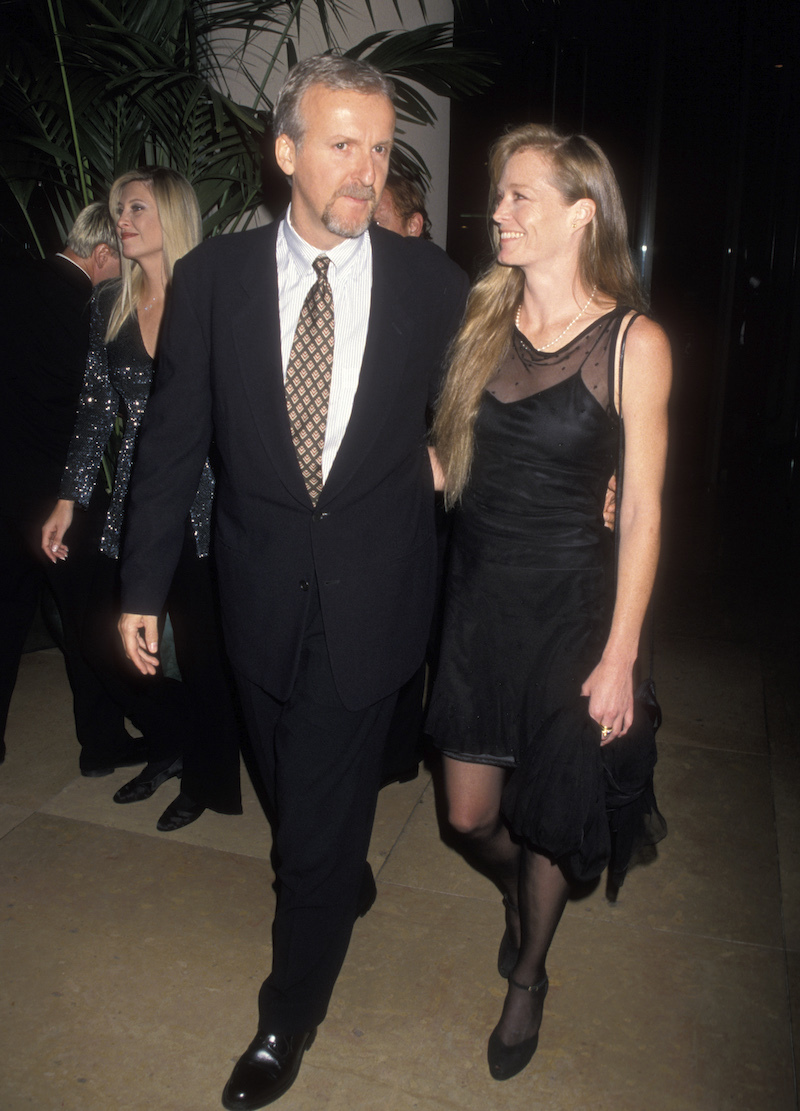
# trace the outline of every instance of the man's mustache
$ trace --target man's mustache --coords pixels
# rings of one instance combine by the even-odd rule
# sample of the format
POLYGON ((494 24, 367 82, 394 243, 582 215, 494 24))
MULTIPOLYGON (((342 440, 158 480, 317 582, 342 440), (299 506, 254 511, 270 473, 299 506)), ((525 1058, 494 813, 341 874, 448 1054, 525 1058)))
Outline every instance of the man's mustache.
POLYGON ((348 197, 354 199, 372 202, 376 201, 377 197, 374 188, 370 185, 365 186, 357 183, 347 185, 339 188, 334 195, 334 200, 340 197, 348 197))

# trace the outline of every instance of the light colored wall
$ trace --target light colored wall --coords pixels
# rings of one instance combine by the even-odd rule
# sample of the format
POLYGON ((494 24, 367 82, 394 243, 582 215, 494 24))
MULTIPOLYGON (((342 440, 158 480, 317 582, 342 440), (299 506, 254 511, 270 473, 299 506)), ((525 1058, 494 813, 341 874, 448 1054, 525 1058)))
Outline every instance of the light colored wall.
MULTIPOLYGON (((421 90, 436 114, 436 124, 428 127, 401 123, 402 137, 420 153, 431 173, 432 183, 426 204, 433 223, 433 238, 443 247, 446 239, 450 110, 449 100, 421 90)), ((345 49, 379 30, 409 30, 424 24, 417 0, 398 0, 403 19, 399 19, 392 0, 371 0, 376 23, 370 21, 364 0, 350 0, 348 7, 351 11, 344 18, 345 30, 334 27, 338 45, 345 49)), ((325 43, 314 4, 308 3, 303 6, 300 37, 296 37, 294 27, 292 34, 300 59, 324 50, 325 43)), ((265 56, 272 51, 279 29, 264 31, 248 49, 247 68, 260 79, 265 69, 265 56)), ((243 103, 255 104, 255 93, 240 73, 228 68, 225 72, 225 79, 232 97, 243 103)), ((453 0, 426 0, 428 23, 451 21, 453 16, 453 0)), ((279 59, 265 87, 267 96, 273 100, 286 74, 286 54, 282 48, 279 59)), ((270 214, 264 213, 258 223, 268 219, 270 214)))

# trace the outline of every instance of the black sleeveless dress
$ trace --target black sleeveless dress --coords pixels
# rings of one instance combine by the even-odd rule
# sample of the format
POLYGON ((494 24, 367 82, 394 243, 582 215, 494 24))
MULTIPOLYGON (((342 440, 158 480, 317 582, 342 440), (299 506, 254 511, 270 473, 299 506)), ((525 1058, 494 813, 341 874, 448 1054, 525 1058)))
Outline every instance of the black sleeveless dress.
MULTIPOLYGON (((608 861, 611 849, 598 725, 588 717, 588 700, 580 695, 581 686, 599 660, 607 635, 613 598, 613 539, 601 519, 605 493, 618 457, 618 420, 609 400, 618 331, 627 310, 619 308, 593 321, 581 334, 555 353, 536 351, 516 328, 508 357, 486 389, 477 420, 471 478, 455 516, 446 583, 441 655, 425 728, 438 748, 453 758, 514 768, 503 795, 503 812, 515 833, 566 866, 576 879, 598 877, 608 861)), ((656 804, 651 792, 643 807, 656 804)))

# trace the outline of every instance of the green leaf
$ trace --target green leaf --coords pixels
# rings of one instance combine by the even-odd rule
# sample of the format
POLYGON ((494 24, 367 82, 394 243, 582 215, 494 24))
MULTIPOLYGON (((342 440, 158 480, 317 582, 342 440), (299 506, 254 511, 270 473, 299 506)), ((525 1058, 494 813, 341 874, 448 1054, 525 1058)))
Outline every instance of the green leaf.
MULTIPOLYGON (((246 224, 259 202, 261 183, 260 154, 272 105, 264 90, 278 59, 291 66, 298 60, 297 33, 310 19, 318 22, 328 48, 335 48, 356 1, 330 0, 48 0, 38 4, 15 6, 15 34, 0 38, 0 176, 13 201, 18 236, 28 241, 32 229, 41 248, 62 238, 85 198, 103 196, 116 176, 133 167, 152 163, 173 165, 187 176, 198 192, 206 235, 246 224), (243 77, 252 98, 250 105, 231 98, 226 79, 232 71, 243 77), (49 209, 49 221, 42 219, 42 198, 49 209)), ((396 81, 398 121, 431 124, 436 118, 425 92, 449 97, 476 93, 488 83, 489 59, 453 46, 451 26, 436 23, 406 31, 375 31, 345 52, 354 57, 365 57, 396 81)), ((393 157, 395 162, 426 180, 428 170, 401 133, 393 157)), ((375 25, 371 0, 363 0, 363 8, 375 25)), ((393 0, 398 16, 402 17, 399 0, 393 0)))

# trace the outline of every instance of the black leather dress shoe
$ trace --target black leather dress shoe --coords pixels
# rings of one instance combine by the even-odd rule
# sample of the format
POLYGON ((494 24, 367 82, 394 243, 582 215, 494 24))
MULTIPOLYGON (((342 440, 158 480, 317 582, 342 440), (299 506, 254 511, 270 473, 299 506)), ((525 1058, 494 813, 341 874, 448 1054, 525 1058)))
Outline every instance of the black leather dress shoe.
POLYGON ((182 828, 198 819, 205 810, 205 806, 194 802, 191 797, 181 791, 175 799, 164 811, 157 823, 157 830, 164 832, 170 832, 182 828))
POLYGON ((165 782, 169 779, 182 774, 182 757, 180 757, 168 764, 162 762, 149 764, 133 779, 124 785, 114 794, 113 799, 116 803, 130 803, 147 799, 165 782))
POLYGON ((269 1034, 258 1034, 236 1064, 222 1095, 222 1104, 229 1111, 256 1111, 280 1098, 292 1085, 298 1074, 303 1054, 312 1044, 316 1035, 316 1029, 293 1035, 269 1034))

